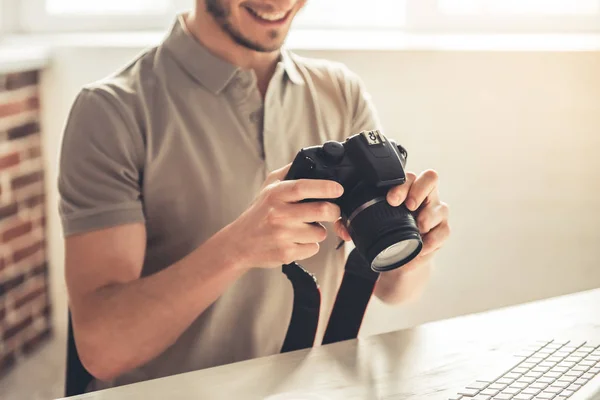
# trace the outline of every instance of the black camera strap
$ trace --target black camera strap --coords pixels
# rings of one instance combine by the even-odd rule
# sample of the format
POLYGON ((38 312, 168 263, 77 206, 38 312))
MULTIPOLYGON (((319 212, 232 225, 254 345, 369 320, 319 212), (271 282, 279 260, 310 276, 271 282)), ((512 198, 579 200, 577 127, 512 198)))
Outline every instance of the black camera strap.
MULTIPOLYGON (((373 271, 355 248, 350 254, 346 263, 344 274, 324 336, 323 345, 349 339, 357 338, 365 312, 373 292, 379 274, 373 271)), ((319 320, 321 297, 319 286, 315 277, 295 262, 283 266, 283 272, 291 282, 294 290, 293 312, 281 352, 281 353, 313 347, 319 320)))

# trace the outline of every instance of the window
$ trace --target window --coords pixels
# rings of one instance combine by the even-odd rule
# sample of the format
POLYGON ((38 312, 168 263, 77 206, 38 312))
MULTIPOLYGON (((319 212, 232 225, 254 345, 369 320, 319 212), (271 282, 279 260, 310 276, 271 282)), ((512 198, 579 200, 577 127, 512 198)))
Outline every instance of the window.
POLYGON ((512 32, 526 33, 539 32, 575 32, 600 31, 600 0, 414 0, 420 1, 419 6, 414 9, 415 13, 414 26, 417 30, 441 31, 512 32))
MULTIPOLYGON (((379 30, 400 29, 416 32, 541 32, 545 31, 562 32, 600 31, 600 0, 308 0, 306 7, 297 17, 294 29, 364 29, 379 30)), ((173 22, 175 12, 192 7, 195 0, 1 0, 0 1, 15 1, 19 8, 22 29, 32 31, 56 31, 165 29, 173 22)))
POLYGON ((110 15, 144 13, 164 13, 169 7, 171 2, 168 0, 129 0, 125 1, 121 0, 85 1, 80 0, 46 0, 45 4, 46 12, 51 15, 68 14, 75 15, 79 14, 96 15, 110 15))
POLYGON ((406 0, 371 0, 367 2, 366 0, 308 0, 306 6, 299 14, 295 22, 295 26, 299 28, 323 28, 327 29, 344 28, 372 28, 376 29, 389 28, 399 28, 404 26, 406 18, 406 0))

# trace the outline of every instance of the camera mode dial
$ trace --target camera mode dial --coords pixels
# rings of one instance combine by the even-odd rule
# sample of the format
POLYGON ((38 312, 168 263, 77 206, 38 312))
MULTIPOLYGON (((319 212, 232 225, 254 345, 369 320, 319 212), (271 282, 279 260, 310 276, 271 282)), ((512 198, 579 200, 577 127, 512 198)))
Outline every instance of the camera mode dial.
POLYGON ((344 159, 345 151, 344 147, 341 143, 334 141, 330 141, 325 143, 322 147, 322 155, 325 162, 329 165, 337 165, 344 159))

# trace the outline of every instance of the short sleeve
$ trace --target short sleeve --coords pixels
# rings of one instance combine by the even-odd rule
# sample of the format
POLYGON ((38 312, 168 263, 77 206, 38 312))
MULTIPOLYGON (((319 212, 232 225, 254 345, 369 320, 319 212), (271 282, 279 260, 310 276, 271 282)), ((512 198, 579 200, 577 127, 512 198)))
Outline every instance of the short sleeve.
POLYGON ((65 236, 92 231, 113 226, 144 221, 141 191, 141 183, 144 155, 142 136, 131 121, 132 112, 112 99, 111 94, 99 89, 86 88, 79 93, 71 109, 62 139, 59 163, 58 188, 60 197, 59 202, 59 211, 65 236))
POLYGON ((347 77, 350 94, 350 102, 352 109, 352 127, 351 131, 353 134, 366 130, 382 129, 381 123, 370 94, 361 78, 355 73, 350 70, 347 70, 347 77))

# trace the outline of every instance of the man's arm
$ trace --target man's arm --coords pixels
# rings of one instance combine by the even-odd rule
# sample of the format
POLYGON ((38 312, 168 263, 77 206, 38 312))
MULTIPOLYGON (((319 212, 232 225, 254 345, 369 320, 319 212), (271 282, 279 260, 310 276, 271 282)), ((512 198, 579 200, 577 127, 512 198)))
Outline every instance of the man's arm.
POLYGON ((83 364, 92 375, 102 380, 109 380, 152 359, 175 341, 188 326, 242 274, 239 261, 228 257, 228 252, 220 250, 223 244, 220 236, 216 235, 186 257, 158 273, 140 279, 146 244, 146 232, 143 224, 130 224, 72 236, 66 238, 66 264, 65 271, 77 347, 83 364))

